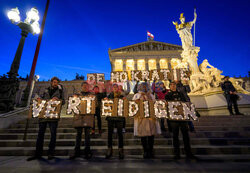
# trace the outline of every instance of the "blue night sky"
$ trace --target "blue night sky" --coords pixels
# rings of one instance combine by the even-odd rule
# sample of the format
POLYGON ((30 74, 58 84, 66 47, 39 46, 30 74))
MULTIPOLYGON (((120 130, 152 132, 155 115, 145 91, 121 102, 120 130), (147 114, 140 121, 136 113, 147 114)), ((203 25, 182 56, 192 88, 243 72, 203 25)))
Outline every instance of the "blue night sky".
MULTIPOLYGON (((250 70, 249 60, 250 54, 250 24, 249 20, 250 0, 180 0, 176 1, 162 0, 87 0, 51 0, 48 12, 45 28, 37 64, 36 73, 40 75, 42 80, 47 80, 53 76, 57 76, 62 79, 74 79, 76 73, 83 74, 99 72, 104 73, 108 80, 110 74, 111 68, 108 55, 108 48, 113 49, 146 41, 146 30, 150 31, 155 36, 155 40, 168 43, 181 45, 180 39, 171 21, 179 21, 179 14, 183 11, 187 21, 193 20, 193 10, 196 5, 198 16, 196 26, 196 45, 201 48, 198 59, 198 65, 205 59, 209 60, 210 64, 222 70, 224 75, 235 76, 246 76, 250 70)), ((20 39, 20 29, 9 21, 6 13, 10 8, 18 7, 21 14, 21 20, 25 19, 27 10, 34 6, 38 8, 41 22, 45 7, 46 0, 0 0, 0 24, 1 28, 0 37, 0 75, 5 74, 8 72, 20 39)), ((29 73, 34 55, 38 35, 33 36, 29 34, 26 40, 20 65, 19 74, 24 77, 29 73)))

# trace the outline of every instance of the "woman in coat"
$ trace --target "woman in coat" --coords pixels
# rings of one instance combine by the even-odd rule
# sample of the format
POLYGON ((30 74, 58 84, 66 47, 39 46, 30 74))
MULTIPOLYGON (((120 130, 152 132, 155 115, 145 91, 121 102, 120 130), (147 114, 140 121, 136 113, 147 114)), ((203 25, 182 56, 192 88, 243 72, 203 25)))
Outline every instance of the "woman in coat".
MULTIPOLYGON (((159 122, 154 116, 152 116, 148 118, 134 117, 134 135, 139 137, 141 138, 141 142, 144 151, 143 158, 153 158, 154 156, 153 150, 154 142, 154 136, 161 133, 159 122)), ((133 100, 144 100, 142 101, 151 100, 155 100, 154 96, 151 93, 148 84, 145 82, 144 82, 140 84, 138 89, 138 93, 134 95, 133 100)))

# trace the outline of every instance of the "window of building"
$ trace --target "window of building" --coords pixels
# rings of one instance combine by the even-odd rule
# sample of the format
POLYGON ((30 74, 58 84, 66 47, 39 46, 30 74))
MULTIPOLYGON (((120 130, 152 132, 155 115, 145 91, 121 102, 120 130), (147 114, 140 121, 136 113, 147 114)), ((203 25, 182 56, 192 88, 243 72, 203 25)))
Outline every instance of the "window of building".
POLYGON ((137 70, 145 70, 145 63, 144 59, 139 59, 137 62, 137 70))
POLYGON ((159 61, 160 65, 160 68, 163 69, 168 69, 168 61, 165 59, 160 59, 160 63, 159 61))
POLYGON ((120 58, 119 60, 115 60, 115 71, 123 71, 123 62, 120 58))
POLYGON ((129 71, 134 70, 134 60, 132 59, 130 59, 126 61, 126 70, 129 71))
POLYGON ((156 60, 154 59, 150 59, 148 62, 148 64, 149 70, 153 70, 157 69, 156 64, 156 60))

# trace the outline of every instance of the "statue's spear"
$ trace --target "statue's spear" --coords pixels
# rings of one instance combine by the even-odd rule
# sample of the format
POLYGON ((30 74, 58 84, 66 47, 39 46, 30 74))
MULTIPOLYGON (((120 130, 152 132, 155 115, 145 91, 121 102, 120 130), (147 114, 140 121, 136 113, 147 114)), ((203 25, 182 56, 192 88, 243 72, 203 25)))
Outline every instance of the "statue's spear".
MULTIPOLYGON (((193 43, 195 47, 195 25, 196 21, 194 24, 194 43, 193 43)), ((194 7, 194 15, 196 12, 196 7, 194 7)))

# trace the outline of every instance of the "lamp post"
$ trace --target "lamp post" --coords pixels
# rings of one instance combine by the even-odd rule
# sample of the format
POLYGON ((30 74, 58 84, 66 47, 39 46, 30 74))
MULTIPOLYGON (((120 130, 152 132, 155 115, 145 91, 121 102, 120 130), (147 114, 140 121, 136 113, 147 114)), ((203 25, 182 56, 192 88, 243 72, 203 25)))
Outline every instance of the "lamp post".
POLYGON ((5 76, 0 78, 0 83, 2 87, 0 89, 0 111, 3 112, 7 112, 14 109, 16 94, 17 89, 18 91, 19 86, 19 82, 17 78, 23 49, 26 37, 27 37, 28 33, 36 34, 40 33, 39 20, 38 10, 35 8, 31 8, 26 14, 27 16, 24 22, 20 21, 19 11, 18 8, 12 8, 7 14, 8 17, 12 23, 17 25, 21 30, 21 37, 16 53, 9 72, 7 73, 9 77, 5 76))
POLYGON ((23 49, 25 40, 26 36, 27 38, 28 33, 37 34, 41 33, 40 32, 40 29, 38 21, 39 21, 39 19, 38 10, 35 8, 31 8, 31 10, 26 13, 27 16, 24 22, 21 22, 20 19, 20 15, 19 17, 20 12, 19 12, 18 8, 13 8, 15 9, 11 9, 7 14, 12 23, 16 24, 21 30, 21 36, 22 36, 17 49, 14 60, 13 60, 10 71, 8 73, 10 78, 11 77, 16 77, 18 74, 19 67, 23 49))

